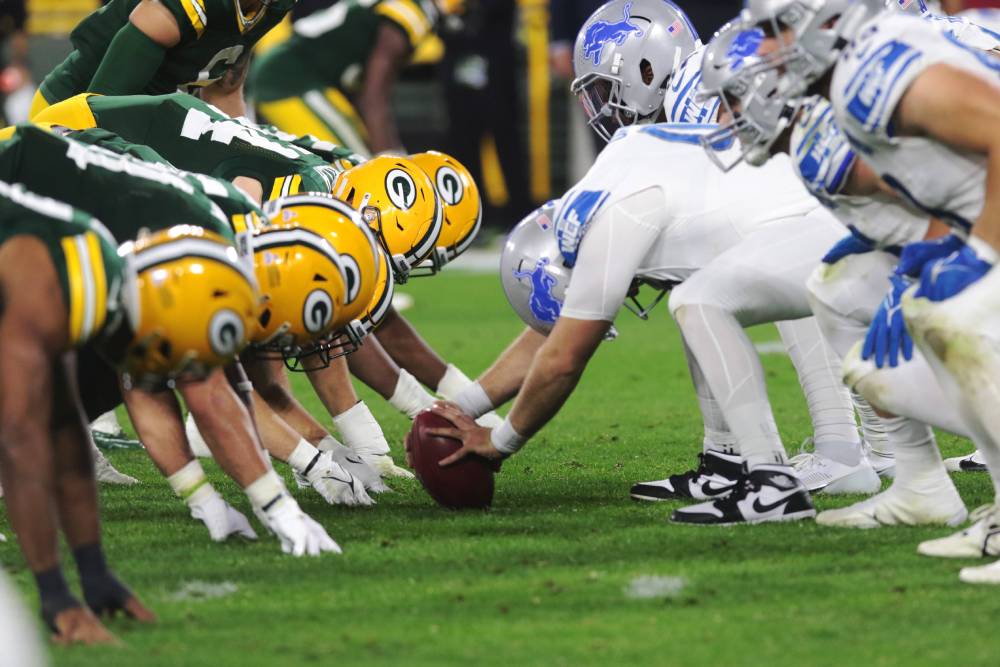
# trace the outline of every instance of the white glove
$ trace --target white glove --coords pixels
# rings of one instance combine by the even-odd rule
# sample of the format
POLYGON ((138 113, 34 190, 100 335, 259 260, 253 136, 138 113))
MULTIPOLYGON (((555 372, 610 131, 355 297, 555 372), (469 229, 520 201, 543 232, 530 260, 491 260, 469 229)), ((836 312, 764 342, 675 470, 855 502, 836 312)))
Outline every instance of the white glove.
POLYGON ((355 477, 333 460, 331 452, 324 452, 305 475, 308 482, 328 503, 336 505, 359 506, 370 506, 375 504, 367 493, 361 480, 355 477))
POLYGON ((206 485, 194 493, 188 501, 192 518, 202 521, 208 529, 212 541, 222 542, 232 535, 237 535, 254 541, 258 536, 251 526, 246 516, 228 504, 213 487, 206 485))
POLYGON ((392 490, 383 482, 379 472, 369 465, 357 454, 353 450, 338 442, 333 437, 327 436, 318 445, 318 450, 330 453, 334 462, 338 464, 357 479, 361 481, 367 491, 374 493, 382 493, 392 490))
POLYGON ((358 454, 366 464, 376 470, 384 477, 392 477, 406 479, 414 479, 414 474, 407 469, 397 466, 392 458, 388 455, 358 454))
POLYGON ((254 508, 255 513, 260 521, 280 540, 283 552, 298 557, 305 555, 318 556, 325 552, 342 553, 340 547, 332 540, 323 527, 302 511, 295 500, 287 494, 283 494, 265 510, 254 508))
POLYGON ((475 420, 478 425, 485 428, 494 429, 499 428, 504 423, 504 419, 498 415, 495 411, 490 411, 475 420))
POLYGON ((388 443, 377 421, 363 402, 359 402, 349 410, 333 418, 334 422, 345 442, 366 464, 376 470, 384 477, 397 477, 411 479, 415 476, 408 471, 397 466, 389 455, 390 451, 388 443))

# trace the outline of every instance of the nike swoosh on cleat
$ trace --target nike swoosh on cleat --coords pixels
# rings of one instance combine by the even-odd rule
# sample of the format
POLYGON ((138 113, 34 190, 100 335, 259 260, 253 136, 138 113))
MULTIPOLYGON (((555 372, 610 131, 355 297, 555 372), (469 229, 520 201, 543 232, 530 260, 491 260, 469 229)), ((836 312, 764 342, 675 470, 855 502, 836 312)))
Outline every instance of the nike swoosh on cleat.
POLYGON ((765 505, 761 503, 760 498, 755 499, 752 505, 754 511, 760 514, 766 514, 787 504, 793 496, 800 492, 796 489, 787 493, 776 502, 765 505))
POLYGON ((713 487, 712 482, 707 482, 701 485, 701 492, 708 497, 723 495, 732 491, 733 487, 732 485, 717 487, 713 487))

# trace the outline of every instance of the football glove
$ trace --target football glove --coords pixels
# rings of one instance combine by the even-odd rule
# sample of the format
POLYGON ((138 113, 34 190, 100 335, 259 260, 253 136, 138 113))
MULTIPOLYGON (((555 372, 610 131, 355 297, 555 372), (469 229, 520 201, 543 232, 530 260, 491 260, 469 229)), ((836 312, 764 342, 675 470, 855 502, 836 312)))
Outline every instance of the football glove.
POLYGON ((214 488, 206 484, 193 495, 188 501, 192 518, 202 521, 208 530, 212 541, 223 542, 231 536, 236 535, 254 541, 258 536, 251 526, 246 516, 228 504, 214 488))
POLYGON ((848 256, 869 253, 876 249, 874 243, 870 240, 852 232, 834 245, 823 258, 822 262, 829 265, 835 264, 848 256))
POLYGON ((318 450, 330 453, 334 462, 338 464, 357 479, 361 481, 367 491, 371 493, 384 493, 392 490, 382 481, 381 476, 375 469, 364 462, 361 457, 352 450, 339 442, 331 436, 327 436, 318 445, 318 450))
POLYGON ((943 259, 939 259, 928 264, 923 268, 919 287, 914 296, 916 298, 926 298, 932 301, 943 301, 956 295, 981 278, 992 268, 992 264, 979 258, 971 247, 965 246, 943 259))
POLYGON ((914 278, 920 278, 924 267, 930 262, 947 257, 965 246, 965 241, 953 234, 940 238, 912 243, 905 246, 902 251, 896 273, 914 278))
POLYGON ((342 553, 341 549, 320 524, 304 513, 292 497, 284 493, 265 509, 255 507, 254 511, 259 520, 281 541, 282 552, 298 557, 305 555, 318 556, 325 552, 342 553))
POLYGON ((363 483, 334 461, 330 452, 323 452, 312 466, 305 474, 306 479, 314 490, 318 493, 330 504, 335 505, 358 506, 370 506, 375 504, 365 490, 363 483))
POLYGON ((898 366, 900 351, 907 362, 913 355, 913 342, 907 330, 903 317, 901 302, 902 295, 912 284, 901 276, 895 275, 890 278, 893 287, 879 306, 864 342, 862 352, 862 359, 869 360, 874 356, 877 368, 884 368, 887 362, 892 369, 898 366))

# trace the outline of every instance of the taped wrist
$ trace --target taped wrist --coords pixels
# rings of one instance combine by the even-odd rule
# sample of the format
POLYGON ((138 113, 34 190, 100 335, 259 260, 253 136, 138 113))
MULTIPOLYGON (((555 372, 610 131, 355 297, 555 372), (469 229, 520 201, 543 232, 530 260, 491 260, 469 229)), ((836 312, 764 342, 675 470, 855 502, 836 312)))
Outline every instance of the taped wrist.
POLYGON ((68 609, 81 606, 80 602, 72 595, 62 572, 61 567, 57 565, 51 569, 34 574, 39 594, 42 619, 53 632, 58 632, 54 622, 57 616, 68 609))
POLYGON ((491 442, 494 448, 506 457, 517 453, 524 445, 528 440, 515 431, 508 416, 501 426, 491 432, 491 442))
POLYGON ((192 497, 202 488, 207 485, 210 486, 204 471, 199 461, 193 460, 178 471, 168 477, 167 480, 176 495, 189 504, 192 497))
POLYGON ((481 385, 477 382, 473 382, 460 391, 452 400, 466 414, 475 419, 493 410, 496 406, 493 405, 491 400, 481 385))
POLYGON ((289 457, 288 462, 289 466, 302 475, 307 475, 320 459, 321 453, 316 447, 304 439, 300 439, 298 444, 289 457))
POLYGON ((108 569, 105 557, 99 543, 77 547, 72 552, 78 568, 85 603, 97 615, 111 614, 123 608, 127 600, 132 597, 131 592, 108 569))
POLYGON ((435 398, 417 381, 415 377, 401 368, 394 392, 389 401, 392 406, 412 419, 422 411, 430 407, 435 402, 435 398))
POLYGON ((284 484, 275 471, 271 470, 246 487, 245 492, 253 507, 257 510, 265 512, 287 494, 284 484))
POLYGON ((439 382, 436 390, 439 395, 449 400, 454 401, 456 396, 466 387, 473 382, 462 371, 452 364, 448 364, 445 373, 439 382))
POLYGON ((105 95, 123 95, 142 93, 161 65, 167 49, 157 43, 129 21, 117 33, 110 43, 102 61, 88 87, 88 91, 105 95))

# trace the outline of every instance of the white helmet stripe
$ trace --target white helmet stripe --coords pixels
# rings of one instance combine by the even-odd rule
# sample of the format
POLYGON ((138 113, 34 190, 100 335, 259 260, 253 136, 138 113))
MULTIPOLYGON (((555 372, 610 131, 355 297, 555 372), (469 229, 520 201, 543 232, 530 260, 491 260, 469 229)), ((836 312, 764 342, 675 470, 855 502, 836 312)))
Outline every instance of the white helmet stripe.
POLYGON ((135 253, 136 261, 136 270, 140 273, 160 265, 190 256, 195 256, 215 261, 237 271, 246 278, 249 283, 256 285, 255 277, 248 268, 238 261, 235 248, 212 240, 188 237, 169 241, 158 245, 143 249, 135 253))
POLYGON ((277 247, 283 247, 295 245, 304 245, 326 256, 336 267, 342 278, 346 281, 346 272, 341 257, 327 240, 312 231, 301 229, 289 229, 265 230, 257 236, 254 247, 255 252, 266 250, 277 247))

